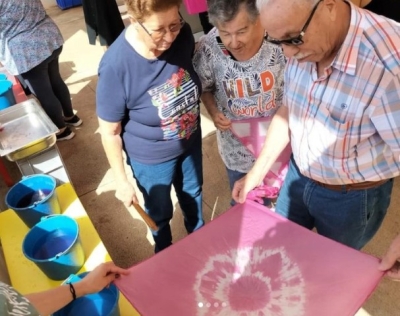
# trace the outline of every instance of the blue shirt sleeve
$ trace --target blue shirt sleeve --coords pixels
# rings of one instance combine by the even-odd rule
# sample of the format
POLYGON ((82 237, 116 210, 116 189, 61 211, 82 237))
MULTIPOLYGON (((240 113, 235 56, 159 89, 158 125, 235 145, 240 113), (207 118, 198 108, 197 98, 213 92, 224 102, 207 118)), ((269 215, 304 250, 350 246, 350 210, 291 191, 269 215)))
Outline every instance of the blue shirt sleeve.
POLYGON ((98 81, 96 95, 97 113, 98 117, 107 122, 120 122, 126 117, 126 94, 124 90, 124 86, 122 82, 122 78, 116 73, 111 60, 109 60, 108 55, 104 55, 99 67, 98 76, 99 76, 98 81))

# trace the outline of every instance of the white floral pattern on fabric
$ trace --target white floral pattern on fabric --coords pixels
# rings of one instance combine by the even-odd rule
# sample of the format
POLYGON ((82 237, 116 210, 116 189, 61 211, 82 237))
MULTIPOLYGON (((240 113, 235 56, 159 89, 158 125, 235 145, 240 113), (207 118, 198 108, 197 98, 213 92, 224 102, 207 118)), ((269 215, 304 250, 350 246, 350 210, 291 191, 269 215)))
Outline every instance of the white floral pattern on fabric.
MULTIPOLYGON (((215 27, 211 32, 201 38, 193 60, 195 68, 201 80, 204 92, 213 92, 219 110, 230 120, 237 120, 268 116, 272 116, 282 104, 283 94, 283 79, 286 60, 280 47, 264 41, 258 53, 247 61, 240 62, 233 59, 229 54, 223 44, 218 42, 218 32, 215 27)), ((235 137, 231 131, 217 131, 217 137, 219 152, 227 168, 237 171, 247 173, 254 163, 254 157, 235 137)))
POLYGON ((0 315, 5 316, 40 316, 33 306, 30 303, 28 299, 22 296, 10 286, 4 283, 0 282, 0 315))
POLYGON ((284 248, 266 249, 259 247, 252 248, 248 247, 240 249, 233 249, 223 254, 218 254, 209 258, 203 270, 198 271, 193 289, 196 295, 198 307, 197 316, 264 316, 268 315, 283 316, 302 316, 305 312, 305 283, 301 271, 296 263, 290 260, 284 248))

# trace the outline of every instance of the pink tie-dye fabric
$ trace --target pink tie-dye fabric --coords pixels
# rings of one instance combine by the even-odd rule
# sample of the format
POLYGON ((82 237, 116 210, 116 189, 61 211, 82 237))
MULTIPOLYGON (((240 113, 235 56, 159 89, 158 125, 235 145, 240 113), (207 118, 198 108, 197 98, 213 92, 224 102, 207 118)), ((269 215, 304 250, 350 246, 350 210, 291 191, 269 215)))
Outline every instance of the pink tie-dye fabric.
POLYGON ((373 257, 342 245, 303 228, 270 211, 263 206, 251 201, 237 205, 204 227, 151 258, 131 268, 129 274, 116 281, 116 285, 142 316, 277 316, 339 316, 354 315, 378 284, 383 275, 378 269, 379 260, 373 257))
MULTIPOLYGON (((265 139, 272 117, 259 117, 261 118, 256 118, 241 120, 231 120, 231 128, 232 132, 241 143, 257 158, 261 152, 264 144, 265 139)), ((291 148, 289 144, 275 162, 264 179, 264 184, 273 187, 281 188, 288 169, 288 164, 291 153, 291 148)))
POLYGON ((208 8, 207 9, 207 4, 206 0, 184 0, 184 3, 187 10, 189 14, 195 14, 203 12, 206 12, 208 8))

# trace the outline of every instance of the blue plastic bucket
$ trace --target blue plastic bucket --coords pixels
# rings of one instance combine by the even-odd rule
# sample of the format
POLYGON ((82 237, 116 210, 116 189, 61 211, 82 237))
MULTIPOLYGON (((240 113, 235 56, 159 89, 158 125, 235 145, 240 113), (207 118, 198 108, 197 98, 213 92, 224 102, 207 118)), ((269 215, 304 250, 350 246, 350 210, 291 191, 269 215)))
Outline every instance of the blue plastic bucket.
POLYGON ((11 81, 7 80, 0 80, 0 110, 7 108, 15 104, 16 104, 15 98, 13 93, 12 88, 13 85, 11 81))
POLYGON ((84 251, 79 238, 79 226, 75 220, 65 215, 52 215, 41 219, 41 221, 32 228, 25 237, 22 246, 25 257, 35 263, 44 273, 49 278, 55 280, 64 280, 71 274, 78 272, 84 264, 85 258, 84 251))
POLYGON ((26 225, 31 228, 40 221, 41 217, 53 214, 60 214, 60 207, 55 189, 56 189, 56 180, 52 176, 41 174, 35 175, 25 177, 11 188, 8 192, 5 198, 5 202, 9 208, 13 209, 26 225))
POLYGON ((77 6, 83 5, 82 4, 82 0, 56 0, 58 6, 63 10, 77 6))
MULTIPOLYGON (((113 283, 107 288, 105 288, 101 291, 97 293, 87 295, 79 298, 67 305, 65 307, 53 314, 53 316, 74 316, 78 315, 103 316, 119 316, 120 314, 118 303, 119 297, 119 292, 117 288, 113 283)), ((72 275, 63 283, 74 283, 79 281, 89 272, 87 272, 77 275, 72 275)))

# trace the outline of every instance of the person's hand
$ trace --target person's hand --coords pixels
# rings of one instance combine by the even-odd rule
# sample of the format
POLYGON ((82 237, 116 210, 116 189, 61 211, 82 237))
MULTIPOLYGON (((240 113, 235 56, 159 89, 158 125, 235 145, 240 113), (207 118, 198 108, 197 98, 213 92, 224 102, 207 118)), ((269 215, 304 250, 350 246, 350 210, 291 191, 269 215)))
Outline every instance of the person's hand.
POLYGON ((244 203, 246 199, 248 193, 258 185, 260 181, 259 181, 258 177, 253 176, 252 174, 248 173, 247 175, 235 182, 232 192, 232 197, 236 203, 244 203))
POLYGON ((216 128, 221 131, 225 131, 231 128, 231 121, 221 112, 220 111, 216 111, 212 116, 212 119, 216 128))
POLYGON ((121 276, 119 275, 128 275, 129 271, 118 267, 112 262, 107 262, 99 265, 94 270, 90 272, 80 281, 73 284, 76 290, 78 295, 81 296, 93 293, 97 293, 106 287, 110 285, 109 284, 121 276))
POLYGON ((126 207, 130 207, 133 204, 138 204, 138 201, 135 190, 133 186, 130 182, 126 180, 127 181, 121 181, 117 183, 116 193, 115 194, 116 198, 123 202, 126 207))
POLYGON ((386 275, 391 278, 395 280, 400 281, 400 261, 399 263, 400 257, 400 233, 392 242, 387 252, 382 259, 379 268, 379 270, 384 271, 386 271, 386 275))

